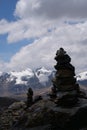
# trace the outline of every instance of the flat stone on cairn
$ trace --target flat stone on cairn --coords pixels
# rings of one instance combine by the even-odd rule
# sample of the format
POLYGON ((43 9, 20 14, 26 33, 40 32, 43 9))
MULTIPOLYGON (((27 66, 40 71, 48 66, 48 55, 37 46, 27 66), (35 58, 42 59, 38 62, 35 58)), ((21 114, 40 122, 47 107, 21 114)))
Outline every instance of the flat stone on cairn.
POLYGON ((76 104, 78 100, 78 96, 80 92, 79 90, 79 86, 76 81, 75 74, 75 70, 74 66, 69 62, 71 62, 71 58, 70 57, 63 48, 61 48, 58 50, 57 51, 55 59, 57 62, 56 66, 55 64, 55 69, 57 70, 54 78, 52 81, 53 81, 53 85, 56 89, 57 93, 57 99, 58 97, 57 104, 58 104, 62 106, 69 106, 73 105, 72 106, 76 104))

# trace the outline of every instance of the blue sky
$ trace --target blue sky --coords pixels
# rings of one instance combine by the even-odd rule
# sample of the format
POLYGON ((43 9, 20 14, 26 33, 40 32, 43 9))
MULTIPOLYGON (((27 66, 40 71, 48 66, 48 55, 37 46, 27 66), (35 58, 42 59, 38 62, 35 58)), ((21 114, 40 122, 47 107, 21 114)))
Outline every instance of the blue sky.
POLYGON ((34 69, 39 67, 44 66, 48 68, 53 68, 53 67, 55 63, 54 59, 56 51, 60 48, 58 47, 63 47, 72 58, 72 62, 75 67, 77 72, 87 71, 86 65, 87 66, 86 60, 87 62, 87 0, 55 0, 4 0, 0 0, 0 71, 17 70, 25 69, 29 67, 29 68, 34 69))
POLYGON ((13 13, 15 9, 16 3, 18 0, 0 0, 0 19, 4 19, 2 18, 9 20, 10 21, 15 20, 14 15, 13 17, 13 13))
POLYGON ((0 38, 0 53, 1 59, 2 59, 7 62, 8 62, 15 53, 19 51, 22 46, 25 46, 33 41, 33 40, 28 41, 30 40, 23 40, 16 43, 10 44, 8 43, 6 39, 7 35, 1 35, 0 38))
MULTIPOLYGON (((13 44, 9 44, 6 38, 7 38, 7 34, 3 34, 5 35, 0 35, 0 58, 3 60, 8 62, 13 55, 20 50, 21 47, 26 45, 30 43, 31 43, 32 40, 26 40, 18 41, 18 42, 14 44, 14 41, 13 44)), ((0 19, 5 19, 10 22, 12 21, 16 21, 17 18, 14 16, 14 11, 16 7, 16 4, 18 0, 0 0, 0 19)), ((3 27, 4 29, 4 26, 3 27)))
MULTIPOLYGON (((0 0, 0 19, 6 19, 10 21, 12 21, 14 19, 13 12, 15 8, 16 2, 18 1, 14 0, 0 0)), ((14 50, 14 48, 10 46, 9 45, 6 40, 6 35, 0 35, 0 57, 4 59, 5 60, 9 60, 9 57, 11 57, 12 53, 14 50)))

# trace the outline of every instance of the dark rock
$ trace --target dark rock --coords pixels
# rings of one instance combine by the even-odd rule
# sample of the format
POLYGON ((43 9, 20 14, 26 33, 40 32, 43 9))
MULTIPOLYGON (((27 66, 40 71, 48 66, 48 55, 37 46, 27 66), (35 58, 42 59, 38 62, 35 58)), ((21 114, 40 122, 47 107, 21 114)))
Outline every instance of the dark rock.
POLYGON ((55 79, 55 83, 56 81, 58 85, 66 85, 75 84, 76 82, 76 78, 68 77, 60 77, 62 78, 58 77, 60 78, 55 79))
POLYGON ((26 101, 27 107, 30 107, 33 103, 33 91, 31 87, 28 89, 27 98, 27 103, 26 101))
POLYGON ((55 99, 57 96, 57 91, 55 85, 52 87, 51 88, 51 93, 49 95, 51 99, 55 99))
POLYGON ((79 101, 77 97, 78 96, 74 94, 74 96, 72 93, 72 95, 68 93, 68 94, 65 95, 60 98, 56 101, 57 105, 58 106, 67 107, 68 108, 77 106, 75 105, 78 104, 78 100, 79 101))
MULTIPOLYGON (((46 100, 41 100, 35 103, 30 107, 26 110, 25 110, 22 108, 15 109, 15 110, 10 108, 10 110, 8 109, 2 113, 0 115, 0 129, 3 130, 40 130, 38 129, 45 130, 79 130, 83 128, 87 128, 87 100, 85 99, 80 99, 79 102, 74 105, 74 107, 62 107, 59 106, 66 105, 66 104, 63 104, 64 102, 60 102, 63 103, 60 105, 58 106, 58 104, 56 105, 54 101, 47 100, 45 99, 46 100)), ((65 97, 61 99, 66 101, 73 98, 72 96, 67 94, 67 97, 65 94, 65 97)), ((71 101, 68 103, 68 105, 69 105, 70 102, 70 106, 71 106, 71 101)), ((72 100, 75 101, 76 99, 76 98, 72 100)), ((74 103, 73 101, 72 103, 74 103)))
POLYGON ((68 127, 74 129, 78 130, 82 128, 86 128, 85 127, 87 128, 87 106, 86 106, 79 108, 79 109, 73 116, 72 115, 68 125, 68 127))
POLYGON ((71 70, 71 71, 68 69, 61 69, 57 70, 57 71, 55 75, 55 77, 59 78, 59 77, 63 78, 61 77, 74 77, 75 76, 75 72, 71 70))
POLYGON ((18 101, 20 100, 13 99, 15 98, 5 97, 0 97, 0 107, 1 109, 6 108, 13 103, 18 101))
POLYGON ((62 70, 60 69, 68 70, 75 71, 75 69, 70 63, 66 64, 61 64, 61 65, 58 63, 54 66, 56 70, 62 70))
POLYGON ((80 92, 79 86, 76 81, 76 78, 74 77, 75 75, 75 70, 74 66, 70 63, 71 61, 71 59, 69 55, 65 53, 67 52, 62 48, 61 48, 57 51, 56 55, 55 60, 56 58, 57 64, 55 66, 56 71, 57 69, 54 79, 52 80, 53 82, 53 86, 55 86, 57 90, 57 93, 63 92, 64 93, 65 91, 65 95, 61 95, 63 96, 61 98, 59 93, 59 96, 56 98, 58 98, 57 102, 59 107, 59 105, 62 106, 68 106, 66 107, 74 106, 79 101, 78 99, 80 92), (67 91, 68 93, 68 94, 66 93, 67 91), (73 92, 74 90, 74 94, 73 92))
POLYGON ((37 95, 36 97, 35 95, 34 102, 35 103, 43 99, 41 95, 37 95))
POLYGON ((71 60, 71 58, 66 54, 64 55, 60 56, 62 55, 57 55, 55 58, 56 62, 57 60, 60 65, 62 64, 69 63, 71 60))

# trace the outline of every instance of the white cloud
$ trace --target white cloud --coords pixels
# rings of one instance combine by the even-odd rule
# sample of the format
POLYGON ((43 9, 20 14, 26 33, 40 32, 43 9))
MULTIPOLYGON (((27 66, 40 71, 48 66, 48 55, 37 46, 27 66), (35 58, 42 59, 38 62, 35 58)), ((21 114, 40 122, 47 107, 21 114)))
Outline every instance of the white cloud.
POLYGON ((27 1, 23 0, 19 0, 16 6, 15 15, 21 18, 31 17, 35 16, 34 17, 38 16, 39 17, 46 17, 51 19, 55 19, 63 17, 78 18, 87 18, 87 0, 25 0, 27 1))
POLYGON ((87 6, 87 1, 85 0, 53 0, 48 1, 50 0, 19 0, 16 5, 16 8, 14 13, 16 17, 20 18, 22 19, 18 19, 15 21, 9 22, 4 19, 0 21, 0 34, 4 34, 6 33, 8 34, 7 41, 8 39, 8 43, 12 43, 20 41, 24 39, 35 38, 40 38, 48 35, 48 30, 51 29, 55 28, 59 28, 60 24, 68 19, 73 18, 74 20, 78 19, 82 21, 82 19, 86 18, 86 16, 87 8, 84 6, 87 6))
POLYGON ((49 35, 45 36, 38 40, 37 40, 32 44, 26 46, 21 49, 17 54, 13 56, 9 64, 8 63, 8 68, 13 69, 21 69, 29 67, 32 68, 36 68, 42 66, 53 68, 53 67, 56 63, 54 59, 56 51, 61 47, 65 47, 64 48, 70 56, 71 56, 73 65, 76 66, 76 71, 79 71, 87 69, 84 67, 87 65, 86 60, 87 62, 87 46, 86 42, 87 40, 87 34, 86 29, 87 23, 83 23, 85 24, 69 25, 63 25, 56 29, 51 32, 49 32, 49 35))
POLYGON ((2 72, 4 72, 9 70, 7 66, 7 62, 6 64, 1 58, 0 60, 0 72, 4 71, 2 72))
POLYGON ((0 34, 4 34, 7 33, 8 35, 7 39, 8 43, 12 43, 20 41, 20 40, 34 38, 35 42, 30 45, 28 45, 20 49, 20 51, 15 54, 11 59, 10 62, 5 64, 5 68, 14 70, 19 69, 17 70, 28 67, 33 68, 43 66, 49 67, 53 67, 55 63, 54 58, 56 51, 61 46, 65 48, 67 52, 71 55, 72 59, 72 63, 76 66, 77 71, 84 70, 86 69, 87 54, 86 49, 87 51, 87 42, 86 44, 87 38, 87 29, 86 31, 87 25, 87 20, 86 22, 87 16, 87 0, 37 0, 18 0, 14 14, 14 15, 19 18, 15 21, 9 22, 8 21, 4 19, 0 21, 0 34), (72 21, 72 18, 74 22, 74 20, 83 21, 84 19, 84 23, 81 23, 77 22, 77 24, 71 25, 64 23, 64 21, 68 21, 68 20, 72 21))

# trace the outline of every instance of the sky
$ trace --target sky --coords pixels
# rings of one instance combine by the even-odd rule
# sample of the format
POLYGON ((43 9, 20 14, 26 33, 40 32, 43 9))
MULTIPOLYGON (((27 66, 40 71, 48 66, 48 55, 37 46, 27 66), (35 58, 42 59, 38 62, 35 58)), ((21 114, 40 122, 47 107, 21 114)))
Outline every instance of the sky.
POLYGON ((13 71, 11 70, 18 71, 28 68, 35 69, 43 66, 50 69, 50 68, 53 69, 56 63, 54 59, 57 50, 61 47, 63 47, 71 57, 72 58, 72 62, 71 63, 75 66, 76 70, 76 73, 87 71, 87 0, 33 0, 0 0, 0 71, 13 71))

